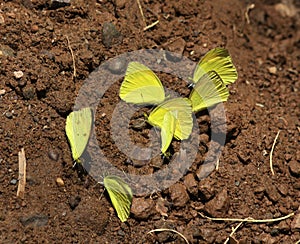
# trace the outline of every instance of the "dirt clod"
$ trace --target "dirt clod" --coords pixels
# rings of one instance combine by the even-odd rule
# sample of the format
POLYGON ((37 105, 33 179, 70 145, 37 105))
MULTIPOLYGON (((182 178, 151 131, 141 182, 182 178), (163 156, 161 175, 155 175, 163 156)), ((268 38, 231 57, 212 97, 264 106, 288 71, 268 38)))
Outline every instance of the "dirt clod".
POLYGON ((224 214, 226 214, 229 208, 230 204, 230 200, 226 189, 223 189, 211 200, 207 203, 205 205, 205 211, 210 215, 214 217, 217 217, 224 216, 224 214))
POLYGON ((190 194, 196 196, 198 193, 198 184, 196 180, 195 179, 194 175, 191 173, 187 175, 186 176, 184 179, 184 184, 186 188, 190 194))
POLYGON ((113 23, 109 22, 105 22, 103 25, 102 32, 102 41, 105 46, 109 48, 110 47, 113 45, 121 42, 121 34, 117 29, 113 23))
POLYGON ((299 177, 300 175, 300 163, 295 160, 291 160, 293 161, 289 162, 289 169, 292 175, 296 177, 299 177))
POLYGON ((72 195, 74 196, 70 196, 68 201, 69 203, 70 208, 73 210, 78 206, 81 200, 81 197, 78 195, 72 195))
POLYGON ((185 205, 189 200, 189 198, 186 187, 183 184, 177 183, 173 185, 169 188, 169 191, 170 197, 174 206, 181 207, 185 206, 185 205))
POLYGON ((150 217, 154 212, 154 201, 151 199, 138 198, 134 198, 132 202, 131 211, 132 214, 138 219, 146 219, 150 217))

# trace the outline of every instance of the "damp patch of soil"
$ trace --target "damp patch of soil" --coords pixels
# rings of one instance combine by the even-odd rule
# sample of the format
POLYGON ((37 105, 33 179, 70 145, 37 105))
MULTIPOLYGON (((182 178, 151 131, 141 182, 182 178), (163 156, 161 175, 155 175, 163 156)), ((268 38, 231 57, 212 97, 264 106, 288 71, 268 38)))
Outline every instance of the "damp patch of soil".
MULTIPOLYGON (((298 1, 237 1, 184 1, 124 1, 76 0, 66 1, 26 0, 22 1, 15 0, 0 2, 0 117, 0 243, 76 243, 184 243, 183 239, 175 232, 146 233, 154 229, 168 228, 182 233, 190 243, 224 243, 238 222, 214 221, 202 217, 272 219, 295 214, 280 221, 265 223, 249 223, 241 225, 232 236, 230 243, 296 243, 300 238, 300 143, 300 82, 299 78, 300 56, 300 6, 298 1), (138 194, 134 196, 130 218, 124 223, 120 222, 102 185, 97 183, 109 172, 99 172, 96 180, 74 163, 64 129, 66 117, 72 110, 80 90, 100 65, 119 55, 143 49, 167 50, 179 55, 162 56, 162 62, 169 60, 177 61, 184 57, 196 62, 209 50, 216 47, 227 47, 240 76, 230 87, 230 96, 228 102, 224 103, 226 118, 226 135, 225 144, 221 145, 211 137, 212 131, 210 113, 205 111, 196 115, 195 121, 199 128, 197 153, 190 167, 182 173, 182 177, 165 189, 156 191, 146 195, 138 194), (24 199, 16 197, 19 176, 18 153, 22 147, 25 151, 27 163, 26 189, 24 199), (217 151, 222 149, 217 168, 213 157, 209 160, 208 149, 212 146, 217 151), (273 176, 269 163, 273 144, 273 176), (139 2, 144 15, 140 13, 139 2)), ((146 176, 165 168, 172 162, 172 154, 177 155, 181 161, 187 160, 180 153, 181 142, 175 140, 171 143, 171 157, 156 156, 146 160, 133 160, 118 148, 118 144, 129 145, 124 134, 128 135, 130 142, 143 147, 153 146, 159 149, 159 133, 143 122, 144 116, 152 107, 141 108, 130 118, 120 115, 120 123, 116 123, 118 133, 112 136, 112 119, 117 105, 125 106, 118 95, 122 79, 118 78, 104 93, 95 111, 95 128, 93 136, 106 159, 124 173, 146 176), (129 122, 123 126, 122 119, 129 122)), ((186 96, 189 90, 182 79, 163 72, 156 73, 168 89, 186 96)), ((108 73, 115 74, 126 70, 126 63, 119 62, 108 66, 108 73)), ((177 67, 183 71, 191 68, 177 67)), ((88 153, 93 154, 93 145, 88 153)))

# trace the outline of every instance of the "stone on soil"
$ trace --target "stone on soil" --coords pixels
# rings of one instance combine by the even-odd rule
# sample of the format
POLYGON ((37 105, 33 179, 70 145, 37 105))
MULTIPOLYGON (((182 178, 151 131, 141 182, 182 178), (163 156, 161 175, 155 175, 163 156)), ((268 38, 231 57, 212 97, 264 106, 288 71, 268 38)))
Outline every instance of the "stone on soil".
POLYGON ((194 196, 198 194, 198 184, 196 180, 195 179, 194 175, 191 173, 187 175, 186 175, 184 179, 184 184, 190 194, 194 195, 194 196))
POLYGON ((48 217, 47 215, 39 214, 36 214, 25 217, 21 217, 20 220, 20 221, 23 226, 30 226, 39 227, 46 226, 48 222, 48 217))
POLYGON ((178 207, 184 207, 185 205, 189 200, 189 196, 187 192, 186 187, 180 183, 175 183, 177 184, 172 185, 169 189, 170 196, 173 204, 178 207))
POLYGON ((300 163, 295 160, 291 160, 293 161, 289 162, 289 169, 292 175, 298 177, 300 176, 300 163))
POLYGON ((144 220, 149 218, 154 212, 154 202, 152 199, 138 198, 133 198, 131 209, 131 213, 133 214, 135 218, 144 220))
POLYGON ((230 200, 226 189, 223 189, 211 200, 207 203, 205 205, 204 210, 210 215, 214 217, 217 217, 224 216, 224 214, 226 214, 229 208, 230 204, 230 200))

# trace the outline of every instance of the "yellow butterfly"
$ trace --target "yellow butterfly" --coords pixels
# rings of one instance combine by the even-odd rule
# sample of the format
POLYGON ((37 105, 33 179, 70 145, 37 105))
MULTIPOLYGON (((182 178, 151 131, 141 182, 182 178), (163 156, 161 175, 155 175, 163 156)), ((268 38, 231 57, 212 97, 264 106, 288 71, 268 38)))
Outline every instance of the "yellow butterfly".
POLYGON ((78 163, 80 163, 80 158, 85 150, 86 147, 88 143, 92 127, 92 123, 93 117, 91 108, 87 107, 88 108, 79 109, 81 110, 71 112, 67 117, 66 122, 65 131, 71 147, 72 155, 73 159, 78 163))
POLYGON ((176 122, 176 118, 171 111, 165 113, 163 121, 161 128, 161 141, 162 139, 161 147, 161 151, 164 155, 165 154, 168 148, 171 143, 175 132, 176 122))
POLYGON ((228 50, 223 48, 217 47, 207 52, 204 57, 200 60, 195 69, 193 76, 193 82, 195 83, 199 82, 200 78, 211 71, 215 71, 218 74, 225 85, 229 84, 234 83, 238 76, 235 66, 233 64, 230 56, 228 50))
POLYGON ((191 103, 188 99, 178 98, 166 100, 164 89, 161 82, 154 72, 144 65, 137 62, 130 62, 120 89, 120 98, 126 102, 141 105, 157 105, 157 107, 152 111, 147 119, 152 126, 158 126, 161 130, 162 146, 161 150, 164 155, 172 140, 173 136, 177 139, 181 140, 186 139, 190 136, 193 124, 191 103))
POLYGON ((145 105, 149 104, 153 105, 161 103, 165 100, 165 94, 164 89, 161 82, 154 72, 150 69, 144 65, 138 62, 129 62, 124 79, 121 85, 120 91, 119 95, 121 99, 128 103, 131 103, 141 105, 145 105))
POLYGON ((165 101, 157 106, 150 114, 147 119, 148 123, 161 129, 162 143, 162 151, 164 154, 171 142, 171 135, 177 139, 182 140, 187 139, 190 135, 192 130, 193 124, 192 111, 191 102, 186 98, 174 98, 165 101))
POLYGON ((107 190, 112 203, 116 211, 119 218, 122 222, 125 222, 128 218, 130 214, 130 210, 133 196, 131 188, 119 177, 117 176, 109 175, 104 178, 103 182, 106 190, 107 190))
POLYGON ((225 84, 223 82, 219 75, 214 71, 207 72, 209 73, 203 75, 195 85, 189 97, 190 101, 191 100, 193 112, 197 112, 203 110, 207 108, 215 105, 221 102, 227 101, 227 100, 229 96, 229 91, 225 84))

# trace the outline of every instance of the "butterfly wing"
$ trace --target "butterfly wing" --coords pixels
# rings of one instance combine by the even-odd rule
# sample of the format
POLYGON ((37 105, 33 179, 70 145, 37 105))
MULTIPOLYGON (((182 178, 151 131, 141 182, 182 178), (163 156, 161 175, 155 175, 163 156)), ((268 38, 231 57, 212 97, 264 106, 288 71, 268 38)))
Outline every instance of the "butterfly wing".
POLYGON ((164 120, 165 115, 167 112, 171 112, 175 118, 175 127, 174 138, 182 140, 186 139, 190 136, 192 129, 193 125, 192 112, 191 102, 186 98, 176 98, 165 101, 156 107, 150 114, 148 118, 148 122, 153 126, 158 126, 156 127, 162 128, 164 120))
POLYGON ((84 151, 88 143, 89 138, 92 126, 92 119, 93 117, 91 108, 87 107, 80 110, 71 112, 67 117, 66 122, 65 131, 71 147, 72 155, 73 159, 77 162, 79 163, 80 161, 79 157, 80 158, 84 151))
POLYGON ((195 83, 199 82, 200 78, 205 74, 211 71, 215 71, 221 78, 225 85, 232 83, 234 83, 238 76, 235 66, 234 66, 231 58, 227 49, 221 48, 214 48, 206 53, 204 57, 200 60, 195 69, 193 77, 193 80, 195 83))
POLYGON ((120 220, 124 223, 128 218, 130 214, 130 210, 133 196, 132 191, 128 184, 124 182, 121 178, 117 176, 109 175, 104 178, 103 182, 105 187, 108 192, 109 196, 114 207, 120 220))
POLYGON ((221 102, 227 101, 229 94, 228 88, 226 86, 223 82, 219 75, 215 72, 211 71, 201 77, 199 81, 195 84, 195 86, 192 91, 189 98, 191 100, 193 113, 194 112, 196 112, 200 111, 217 104, 221 102))
POLYGON ((176 123, 176 120, 172 112, 166 112, 164 116, 164 118, 161 129, 161 138, 162 140, 161 151, 164 155, 167 150, 169 146, 170 145, 174 135, 176 123))
POLYGON ((121 99, 128 103, 138 104, 139 105, 154 104, 158 104, 165 100, 165 94, 164 89, 160 80, 151 69, 140 63, 136 62, 130 62, 128 65, 124 80, 122 82, 119 95, 121 99))

